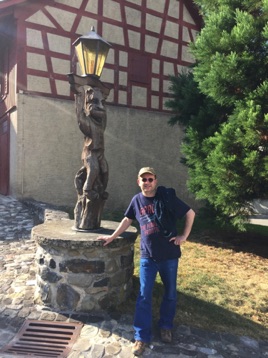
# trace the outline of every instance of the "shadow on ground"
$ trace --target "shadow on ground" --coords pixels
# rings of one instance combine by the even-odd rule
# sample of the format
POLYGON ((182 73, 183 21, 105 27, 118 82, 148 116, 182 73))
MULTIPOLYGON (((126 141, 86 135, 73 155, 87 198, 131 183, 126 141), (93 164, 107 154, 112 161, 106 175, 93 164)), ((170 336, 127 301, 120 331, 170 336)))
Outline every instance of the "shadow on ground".
POLYGON ((268 236, 260 234, 254 233, 237 233, 225 231, 220 230, 219 232, 208 230, 204 230, 199 234, 195 233, 189 237, 189 241, 211 246, 218 248, 230 249, 236 252, 252 253, 253 254, 263 258, 268 258, 268 236))

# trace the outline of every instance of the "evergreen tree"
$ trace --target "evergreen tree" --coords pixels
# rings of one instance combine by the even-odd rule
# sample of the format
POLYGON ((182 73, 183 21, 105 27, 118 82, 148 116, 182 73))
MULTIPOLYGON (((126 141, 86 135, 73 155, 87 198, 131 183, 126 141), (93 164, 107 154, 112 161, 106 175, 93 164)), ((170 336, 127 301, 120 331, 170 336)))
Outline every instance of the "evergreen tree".
POLYGON ((195 42, 190 46, 196 62, 192 71, 172 78, 172 91, 175 97, 166 104, 176 112, 170 120, 170 124, 180 123, 185 126, 185 141, 182 146, 186 164, 189 168, 189 189, 200 199, 206 200, 214 208, 222 222, 230 222, 239 229, 243 229, 245 221, 251 212, 253 199, 268 198, 268 62, 268 0, 196 0, 204 19, 204 25, 195 42))

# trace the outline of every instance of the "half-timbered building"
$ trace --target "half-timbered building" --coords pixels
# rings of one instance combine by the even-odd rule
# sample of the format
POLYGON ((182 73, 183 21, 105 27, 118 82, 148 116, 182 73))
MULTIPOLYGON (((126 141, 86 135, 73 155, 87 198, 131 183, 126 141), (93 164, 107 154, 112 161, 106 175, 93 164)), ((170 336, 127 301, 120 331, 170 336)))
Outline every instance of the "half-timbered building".
POLYGON ((74 100, 67 77, 68 72, 79 73, 79 68, 72 43, 81 35, 88 33, 93 25, 98 34, 112 45, 100 80, 112 86, 107 102, 108 123, 105 133, 105 153, 109 166, 109 179, 107 208, 124 208, 136 189, 136 175, 141 166, 154 166, 158 173, 160 183, 175 187, 179 195, 189 202, 186 186, 187 170, 180 162, 180 146, 183 134, 179 127, 170 127, 167 122, 171 115, 164 104, 170 95, 169 86, 169 76, 179 73, 193 63, 188 46, 200 29, 201 19, 192 1, 186 0, 1 0, 0 5, 0 194, 14 196, 18 198, 32 198, 50 203, 64 205, 74 205, 76 197, 73 181, 75 174, 81 165, 80 158, 83 139, 76 122, 74 100))

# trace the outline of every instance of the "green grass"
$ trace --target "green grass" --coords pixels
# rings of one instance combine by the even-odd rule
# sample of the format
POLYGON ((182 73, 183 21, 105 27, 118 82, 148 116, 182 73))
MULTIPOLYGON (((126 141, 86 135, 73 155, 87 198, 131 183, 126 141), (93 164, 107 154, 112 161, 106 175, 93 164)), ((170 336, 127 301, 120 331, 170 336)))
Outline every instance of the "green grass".
MULTIPOLYGON (((246 233, 236 233, 231 230, 220 229, 213 221, 197 217, 191 236, 182 247, 182 257, 179 264, 178 283, 178 303, 175 324, 196 327, 217 332, 225 332, 237 335, 245 335, 253 338, 268 340, 268 267, 267 263, 268 251, 268 228, 248 225, 246 233)), ((134 288, 133 293, 129 299, 127 307, 120 310, 133 314, 135 307, 135 302, 139 287, 138 277, 139 273, 139 238, 135 242, 134 275, 134 288)), ((159 277, 157 277, 153 298, 154 319, 158 320, 158 312, 163 292, 163 286, 159 277)))
POLYGON ((204 328, 218 331, 231 332, 235 334, 253 336, 251 337, 268 339, 268 299, 267 295, 268 289, 268 275, 266 259, 245 251, 239 251, 244 248, 240 246, 238 251, 236 245, 229 247, 219 247, 219 241, 216 246, 212 246, 210 242, 207 246, 203 241, 200 243, 196 240, 190 241, 183 247, 183 255, 181 260, 178 289, 183 295, 185 299, 191 297, 197 304, 190 307, 185 300, 182 308, 179 304, 179 310, 184 318, 177 316, 178 320, 183 319, 186 324, 193 325, 204 328), (201 257, 195 253, 201 250, 204 255, 201 257), (184 316, 184 310, 190 313, 190 317, 184 316))

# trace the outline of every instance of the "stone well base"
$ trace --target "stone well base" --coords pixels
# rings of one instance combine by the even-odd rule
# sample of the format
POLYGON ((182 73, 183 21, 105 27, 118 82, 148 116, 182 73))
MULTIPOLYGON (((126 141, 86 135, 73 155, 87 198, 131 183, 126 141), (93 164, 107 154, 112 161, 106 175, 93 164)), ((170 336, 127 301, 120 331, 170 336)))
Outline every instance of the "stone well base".
POLYGON ((80 232, 72 229, 74 222, 67 219, 66 220, 48 221, 43 224, 36 226, 32 229, 32 237, 37 243, 36 261, 38 268, 36 294, 36 298, 44 304, 62 311, 81 311, 86 312, 96 310, 105 310, 119 305, 125 301, 131 292, 132 287, 134 244, 137 234, 136 228, 132 227, 110 244, 104 247, 102 241, 97 240, 98 236, 112 233, 118 226, 118 222, 102 221, 102 228, 93 232, 80 232))

